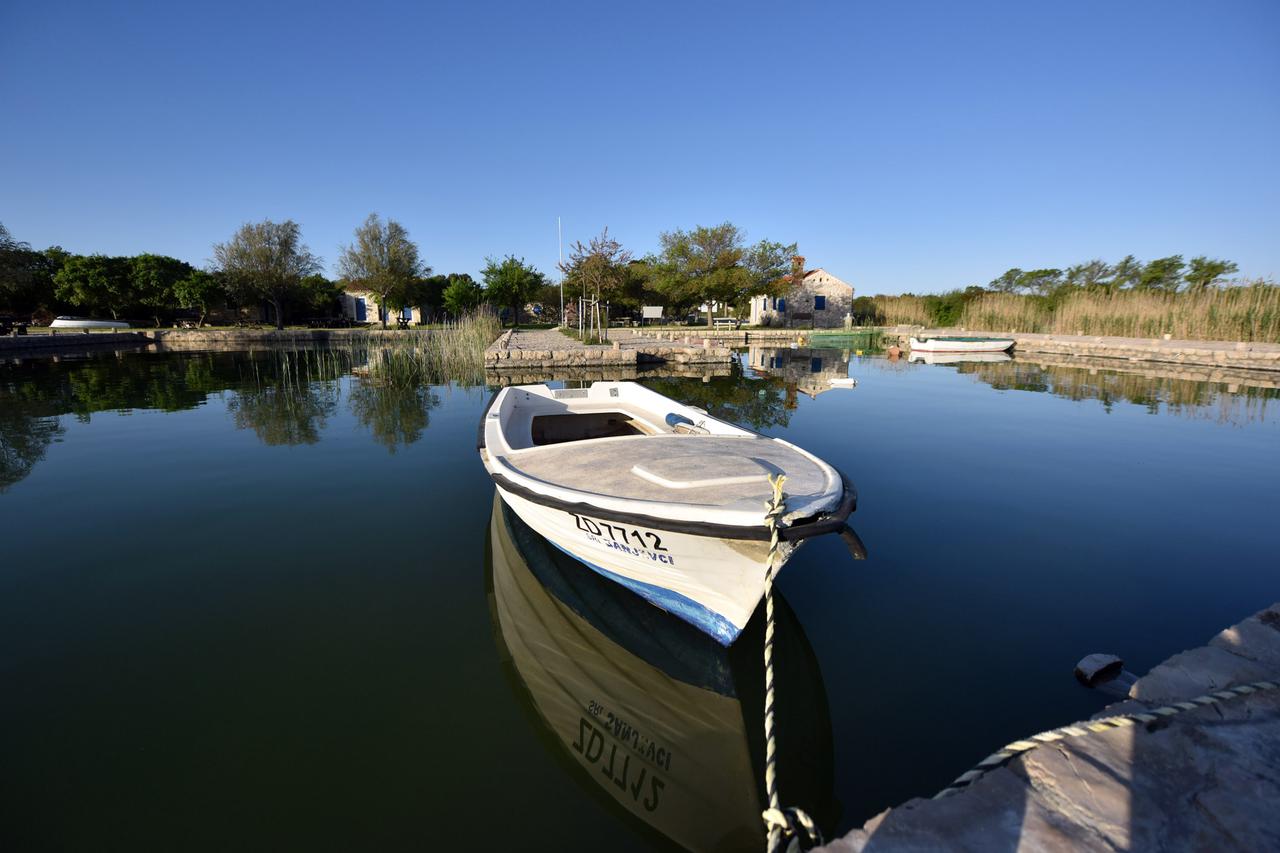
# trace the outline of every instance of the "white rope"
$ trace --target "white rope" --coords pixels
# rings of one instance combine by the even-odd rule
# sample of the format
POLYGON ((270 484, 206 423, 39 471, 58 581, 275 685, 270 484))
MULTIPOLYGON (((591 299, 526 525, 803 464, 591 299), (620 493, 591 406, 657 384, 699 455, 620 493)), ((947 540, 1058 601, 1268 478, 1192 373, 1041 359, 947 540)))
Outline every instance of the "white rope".
POLYGON ((775 695, 773 665, 774 613, 773 602, 773 582, 779 569, 778 554, 780 543, 779 527, 786 510, 782 488, 786 478, 780 474, 768 478, 773 490, 772 498, 766 502, 766 523, 770 531, 770 547, 766 563, 764 582, 764 595, 766 622, 763 655, 765 682, 764 717, 765 749, 765 784, 769 807, 761 813, 767 829, 766 852, 771 853, 779 849, 784 840, 804 829, 811 844, 821 843, 821 834, 812 819, 801 809, 781 809, 777 786, 776 771, 776 745, 774 733, 774 707, 775 695))

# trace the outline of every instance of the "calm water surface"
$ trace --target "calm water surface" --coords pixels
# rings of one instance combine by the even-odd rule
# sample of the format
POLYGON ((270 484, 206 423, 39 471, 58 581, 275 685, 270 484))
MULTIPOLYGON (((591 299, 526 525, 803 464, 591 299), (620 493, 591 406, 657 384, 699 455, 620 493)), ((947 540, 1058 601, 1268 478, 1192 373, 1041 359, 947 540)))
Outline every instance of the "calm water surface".
MULTIPOLYGON (((502 835, 506 848, 641 850, 708 843, 680 808, 730 784, 749 802, 758 774, 756 633, 727 656, 542 555, 534 538, 494 513, 493 489, 474 452, 475 431, 489 388, 388 386, 342 353, 113 354, 0 364, 0 848, 7 850, 422 849, 502 835), (640 729, 652 713, 721 720, 687 742, 723 744, 677 754, 660 784, 593 749, 590 724, 560 718, 577 678, 640 729)), ((1118 652, 1138 673, 1280 597, 1275 524, 1280 505, 1280 409, 1275 390, 1029 363, 923 365, 823 350, 753 350, 731 377, 646 379, 656 389, 809 448, 850 474, 862 498, 853 522, 871 555, 857 564, 831 536, 800 549, 781 576, 792 665, 782 695, 819 737, 783 750, 807 770, 790 788, 841 832, 909 796, 930 795, 1001 743, 1093 713, 1104 701, 1074 684, 1071 666, 1089 651, 1118 652), (848 371, 858 388, 829 390, 826 378, 848 371)), ((756 849, 751 812, 728 802, 685 811, 721 815, 724 844, 756 849)))

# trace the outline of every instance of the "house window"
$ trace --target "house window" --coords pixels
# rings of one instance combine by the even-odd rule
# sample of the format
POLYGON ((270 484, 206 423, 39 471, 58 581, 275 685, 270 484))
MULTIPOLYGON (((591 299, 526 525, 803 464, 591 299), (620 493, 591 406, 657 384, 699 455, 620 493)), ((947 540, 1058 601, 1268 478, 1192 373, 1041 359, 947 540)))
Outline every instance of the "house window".
POLYGON ((361 297, 354 298, 355 314, 355 320, 362 323, 367 321, 367 304, 365 298, 361 297))
POLYGON ((776 369, 780 369, 784 367, 784 361, 782 356, 773 356, 770 360, 770 366, 776 369))
POLYGON ((776 300, 776 309, 779 311, 785 312, 786 308, 786 302, 785 298, 780 298, 776 300))
POLYGON ((814 306, 815 310, 825 310, 826 306, 826 300, 824 295, 816 295, 814 298, 814 306))
POLYGON ((412 307, 404 307, 401 312, 401 318, 407 321, 412 321, 412 307))
POLYGON ((819 373, 822 371, 823 359, 819 357, 817 358, 811 358, 810 369, 811 373, 819 373))

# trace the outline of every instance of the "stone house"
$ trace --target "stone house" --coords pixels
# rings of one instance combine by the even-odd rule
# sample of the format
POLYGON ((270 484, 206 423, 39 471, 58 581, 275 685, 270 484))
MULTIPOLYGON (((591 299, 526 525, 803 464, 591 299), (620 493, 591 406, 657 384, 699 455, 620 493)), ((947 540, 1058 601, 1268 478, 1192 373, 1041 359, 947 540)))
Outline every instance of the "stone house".
MULTIPOLYGON (((377 295, 359 285, 349 284, 344 286, 344 292, 340 298, 341 308, 344 315, 356 323, 380 323, 382 319, 382 310, 379 306, 377 295)), ((415 325, 424 324, 427 314, 421 306, 405 307, 398 312, 387 308, 386 324, 393 326, 397 324, 397 319, 402 318, 415 325)))
POLYGON ((854 291, 852 286, 821 268, 806 271, 799 284, 791 284, 792 275, 783 276, 788 285, 785 296, 753 296, 750 305, 750 324, 765 326, 807 328, 842 328, 851 311, 854 291))

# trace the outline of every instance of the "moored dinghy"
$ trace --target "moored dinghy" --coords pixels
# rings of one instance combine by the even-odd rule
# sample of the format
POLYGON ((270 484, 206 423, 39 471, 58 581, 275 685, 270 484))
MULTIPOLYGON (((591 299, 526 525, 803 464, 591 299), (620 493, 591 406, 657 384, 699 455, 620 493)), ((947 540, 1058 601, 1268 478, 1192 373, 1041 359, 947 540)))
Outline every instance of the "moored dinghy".
POLYGON ((764 512, 771 493, 769 475, 786 475, 787 511, 782 520, 779 566, 805 538, 842 530, 855 505, 855 492, 845 478, 827 463, 788 442, 756 434, 669 399, 633 382, 595 382, 588 388, 553 390, 544 385, 509 387, 497 392, 481 423, 479 450, 503 500, 527 523, 557 547, 728 645, 735 640, 761 598, 771 539, 764 512))

